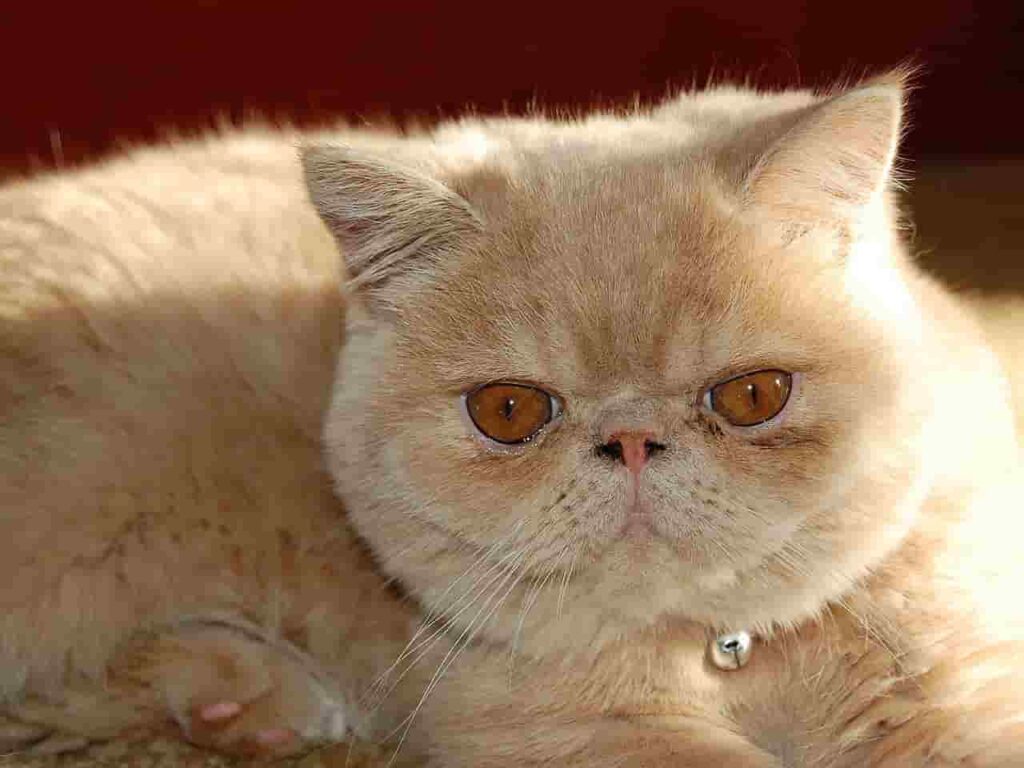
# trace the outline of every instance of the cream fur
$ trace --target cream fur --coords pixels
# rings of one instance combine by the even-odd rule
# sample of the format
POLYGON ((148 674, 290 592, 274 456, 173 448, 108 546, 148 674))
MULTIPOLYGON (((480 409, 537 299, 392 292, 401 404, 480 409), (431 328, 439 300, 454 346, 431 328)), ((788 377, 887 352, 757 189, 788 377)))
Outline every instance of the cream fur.
POLYGON ((249 753, 255 733, 289 726, 307 743, 344 737, 402 737, 402 756, 440 766, 1012 766, 1024 764, 1024 700, 1013 680, 1024 642, 1015 520, 1021 491, 1012 413, 1003 371, 967 312, 905 257, 890 191, 902 106, 902 81, 897 75, 829 96, 722 89, 682 95, 651 111, 575 119, 465 120, 420 136, 250 134, 133 153, 81 172, 40 177, 0 189, 0 584, 0 688, 12 726, 102 738, 172 720, 194 742, 249 753), (561 422, 524 450, 487 451, 460 414, 457 397, 470 386, 503 377, 533 381, 559 392, 567 406, 561 422), (701 392, 717 380, 762 366, 796 371, 799 383, 781 422, 740 432, 701 409, 701 392), (621 428, 652 429, 669 447, 646 468, 640 487, 652 534, 620 538, 629 486, 623 470, 594 454, 602 435, 621 428), (752 665, 733 674, 716 671, 703 657, 709 635, 743 627, 759 633, 752 665), (197 705, 239 700, 243 714, 223 730, 196 722, 197 705))

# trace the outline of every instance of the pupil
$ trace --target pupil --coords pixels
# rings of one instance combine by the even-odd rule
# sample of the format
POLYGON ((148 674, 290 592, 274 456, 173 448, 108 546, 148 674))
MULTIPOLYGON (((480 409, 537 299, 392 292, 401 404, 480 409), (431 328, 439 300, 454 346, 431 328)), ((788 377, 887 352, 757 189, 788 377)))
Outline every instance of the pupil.
POLYGON ((759 397, 757 385, 749 382, 748 387, 748 391, 751 401, 752 405, 756 408, 758 404, 759 397))
POLYGON ((514 398, 507 398, 504 403, 502 411, 506 420, 511 421, 516 405, 514 398))

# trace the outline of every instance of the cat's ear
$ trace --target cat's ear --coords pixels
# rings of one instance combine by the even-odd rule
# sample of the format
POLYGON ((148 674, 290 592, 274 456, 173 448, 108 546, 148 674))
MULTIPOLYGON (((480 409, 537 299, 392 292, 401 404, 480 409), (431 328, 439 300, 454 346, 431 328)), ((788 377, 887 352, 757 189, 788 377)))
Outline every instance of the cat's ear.
POLYGON ((905 75, 897 73, 870 82, 801 110, 756 162, 746 175, 744 193, 750 203, 770 210, 781 218, 795 220, 848 218, 884 191, 890 181, 900 135, 905 87, 905 75))
POLYGON ((338 146, 313 146, 302 149, 301 156, 309 195, 319 214, 339 244, 352 284, 368 294, 371 304, 390 306, 402 289, 428 277, 435 265, 481 228, 480 218, 466 200, 442 182, 415 170, 401 167, 338 146))

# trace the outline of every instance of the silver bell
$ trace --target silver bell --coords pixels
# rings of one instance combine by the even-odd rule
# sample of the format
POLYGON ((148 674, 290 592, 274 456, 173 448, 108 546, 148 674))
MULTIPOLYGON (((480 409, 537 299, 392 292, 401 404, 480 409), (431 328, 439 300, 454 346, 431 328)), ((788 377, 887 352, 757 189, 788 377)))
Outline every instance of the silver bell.
POLYGON ((744 631, 720 635, 709 644, 709 656, 712 663, 718 668, 724 670, 735 670, 744 667, 749 661, 751 655, 753 642, 750 634, 744 631))

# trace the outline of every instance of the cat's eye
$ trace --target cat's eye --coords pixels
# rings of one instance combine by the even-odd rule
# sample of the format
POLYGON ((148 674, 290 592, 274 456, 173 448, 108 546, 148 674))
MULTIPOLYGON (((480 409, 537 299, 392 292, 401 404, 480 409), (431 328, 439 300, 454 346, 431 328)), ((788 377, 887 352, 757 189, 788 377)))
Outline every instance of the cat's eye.
POLYGON ((745 374, 720 383, 711 388, 708 394, 708 406, 734 426, 746 427, 754 426, 768 421, 780 413, 788 401, 792 388, 792 374, 781 370, 763 370, 745 374))
POLYGON ((505 445, 517 445, 531 442, 560 412, 560 403, 557 398, 539 387, 520 383, 496 382, 480 386, 465 395, 466 409, 474 425, 485 437, 505 445))

